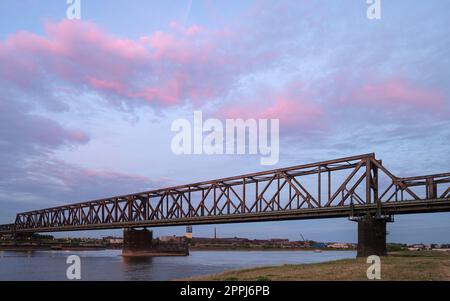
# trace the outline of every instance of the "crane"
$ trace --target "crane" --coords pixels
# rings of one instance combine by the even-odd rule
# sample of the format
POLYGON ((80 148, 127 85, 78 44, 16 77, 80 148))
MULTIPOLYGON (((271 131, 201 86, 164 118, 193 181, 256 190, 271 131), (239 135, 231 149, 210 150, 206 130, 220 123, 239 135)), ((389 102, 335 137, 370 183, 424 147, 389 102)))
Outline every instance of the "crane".
POLYGON ((300 233, 301 239, 302 237, 303 242, 305 242, 305 238, 303 237, 302 233, 300 233))

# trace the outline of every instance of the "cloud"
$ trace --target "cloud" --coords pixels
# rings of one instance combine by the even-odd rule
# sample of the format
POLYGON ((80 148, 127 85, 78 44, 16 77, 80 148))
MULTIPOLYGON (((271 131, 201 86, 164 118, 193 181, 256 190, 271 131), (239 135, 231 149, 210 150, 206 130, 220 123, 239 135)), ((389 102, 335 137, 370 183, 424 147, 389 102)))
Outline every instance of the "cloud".
POLYGON ((0 97, 0 112, 2 124, 3 125, 0 129, 0 146, 1 150, 0 155, 17 155, 18 153, 26 155, 36 152, 41 152, 45 153, 49 150, 65 146, 85 144, 89 142, 90 138, 86 132, 78 129, 73 129, 65 127, 53 120, 33 112, 33 106, 14 98, 10 98, 0 97))
POLYGON ((213 30, 196 25, 185 27, 172 21, 167 31, 158 31, 134 40, 115 37, 91 22, 65 20, 57 23, 45 23, 43 35, 20 30, 0 42, 0 76, 2 125, 9 125, 0 129, 0 158, 2 163, 0 181, 0 201, 5 208, 20 208, 24 210, 138 191, 154 187, 161 187, 166 181, 122 173, 113 169, 100 171, 53 159, 55 151, 66 148, 76 148, 89 142, 91 138, 83 128, 71 128, 62 124, 64 117, 58 118, 59 122, 49 116, 48 111, 70 111, 76 96, 96 94, 114 106, 135 108, 145 105, 154 108, 176 107, 187 102, 200 106, 227 93, 243 73, 262 67, 265 56, 264 50, 256 52, 249 48, 237 34, 225 29, 213 30))
POLYGON ((228 102, 218 107, 217 112, 222 118, 239 118, 246 119, 250 118, 259 119, 279 119, 281 126, 285 129, 295 128, 310 129, 322 128, 324 114, 323 109, 320 104, 315 101, 315 96, 305 89, 303 85, 297 81, 292 81, 280 88, 272 88, 268 87, 258 88, 259 91, 253 93, 249 96, 237 95, 238 100, 228 102))
POLYGON ((29 92, 51 93, 55 85, 94 92, 109 98, 113 97, 125 106, 148 105, 155 107, 161 107, 178 105, 188 102, 200 105, 224 94, 240 76, 242 72, 248 72, 263 61, 261 54, 248 50, 236 34, 225 29, 217 30, 208 29, 195 25, 184 27, 175 22, 171 22, 167 32, 158 31, 135 40, 114 37, 90 22, 65 20, 57 23, 46 23, 44 36, 22 31, 11 35, 4 41, 0 43, 0 62, 4 67, 0 73, 0 82, 11 84, 17 89, 29 92), (247 67, 242 69, 244 61, 247 67))
POLYGON ((155 180, 147 177, 108 170, 95 170, 67 163, 44 156, 40 156, 31 160, 12 161, 3 163, 2 172, 6 167, 14 172, 8 172, 7 176, 0 178, 0 205, 2 209, 0 216, 1 223, 8 223, 14 221, 14 215, 19 212, 57 206, 126 194, 167 186, 167 181, 160 179, 155 180))
POLYGON ((40 190, 41 195, 51 197, 52 201, 64 204, 80 201, 102 198, 148 190, 155 188, 160 188, 168 181, 161 179, 151 179, 145 176, 132 174, 110 170, 100 170, 78 166, 73 164, 68 164, 59 160, 48 159, 44 161, 35 161, 31 163, 29 167, 32 172, 28 173, 30 181, 30 183, 34 183, 33 187, 37 188, 43 184, 45 188, 40 190))
POLYGON ((348 101, 353 105, 381 107, 388 109, 394 109, 407 108, 433 111, 438 112, 446 108, 445 98, 439 90, 415 85, 403 79, 395 78, 391 78, 379 83, 367 83, 362 86, 353 92, 348 101))
POLYGON ((83 130, 64 126, 56 121, 36 112, 33 106, 15 98, 2 98, 0 100, 0 118, 2 126, 0 130, 0 203, 1 208, 0 221, 11 222, 14 218, 13 214, 20 210, 28 210, 102 197, 106 197, 116 194, 123 194, 160 186, 163 180, 152 180, 146 177, 114 171, 114 166, 109 170, 97 170, 63 162, 53 158, 56 150, 68 148, 74 149, 90 142, 91 137, 83 130))

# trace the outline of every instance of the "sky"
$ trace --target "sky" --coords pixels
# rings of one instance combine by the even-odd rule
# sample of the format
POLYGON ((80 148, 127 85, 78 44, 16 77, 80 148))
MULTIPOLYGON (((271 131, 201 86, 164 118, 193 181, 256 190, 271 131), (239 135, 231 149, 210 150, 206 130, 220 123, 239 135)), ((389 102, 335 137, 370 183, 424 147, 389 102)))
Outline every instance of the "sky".
MULTIPOLYGON (((381 19, 368 19, 366 0, 270 1, 214 1, 210 0, 132 1, 81 0, 81 20, 68 20, 66 0, 2 0, 0 17, 0 223, 11 223, 19 212, 157 188, 366 153, 374 152, 389 170, 400 177, 450 171, 449 141, 450 135, 450 12, 447 0, 414 1, 400 0, 381 1, 381 19), (267 118, 280 120, 280 159, 275 166, 262 166, 258 155, 175 155, 171 149, 171 123, 178 118, 192 119, 194 110, 201 110, 207 118, 267 118)), ((247 224, 194 226, 194 236, 212 236, 216 226, 219 236, 299 239, 300 233, 307 239, 322 241, 356 241, 356 224, 345 219, 255 223, 247 224)), ((388 242, 450 242, 450 213, 396 216, 394 223, 388 225, 388 242)), ((155 235, 184 234, 184 227, 155 228, 155 235)), ((120 230, 70 233, 77 236, 120 234, 120 230)))

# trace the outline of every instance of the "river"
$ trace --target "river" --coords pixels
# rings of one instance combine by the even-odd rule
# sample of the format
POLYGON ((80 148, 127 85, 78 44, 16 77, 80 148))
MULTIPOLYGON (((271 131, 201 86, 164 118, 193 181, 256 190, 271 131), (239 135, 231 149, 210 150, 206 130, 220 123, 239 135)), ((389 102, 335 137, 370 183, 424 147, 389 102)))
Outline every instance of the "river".
POLYGON ((66 280, 66 269, 70 266, 66 262, 68 255, 78 255, 81 260, 81 280, 110 280, 114 281, 121 280, 169 280, 201 275, 221 273, 226 270, 273 265, 311 263, 321 262, 356 257, 356 251, 324 251, 320 253, 309 251, 191 251, 189 256, 181 257, 126 258, 122 257, 120 250, 103 250, 99 251, 44 251, 22 252, 0 251, 0 280, 66 280))

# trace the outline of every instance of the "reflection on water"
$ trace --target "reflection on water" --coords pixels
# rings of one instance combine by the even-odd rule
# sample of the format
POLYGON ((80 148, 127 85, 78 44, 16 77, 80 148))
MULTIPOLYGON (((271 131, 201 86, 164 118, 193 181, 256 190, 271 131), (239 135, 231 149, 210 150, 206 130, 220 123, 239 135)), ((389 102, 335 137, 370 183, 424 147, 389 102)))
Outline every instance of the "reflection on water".
POLYGON ((146 264, 148 265, 152 263, 153 257, 123 257, 123 262, 125 266, 133 266, 146 264))
POLYGON ((153 266, 153 257, 122 257, 122 261, 123 263, 121 272, 124 277, 123 281, 124 280, 154 280, 152 279, 148 279, 147 276, 152 274, 153 266))
POLYGON ((34 251, 22 252, 0 251, 0 280, 66 280, 66 258, 70 255, 78 255, 81 259, 81 272, 82 280, 166 280, 189 277, 199 275, 220 273, 226 270, 269 265, 294 264, 320 262, 348 258, 354 258, 356 255, 354 251, 326 251, 319 253, 304 251, 191 251, 189 256, 171 257, 121 257, 121 250, 104 250, 100 251, 34 251))

